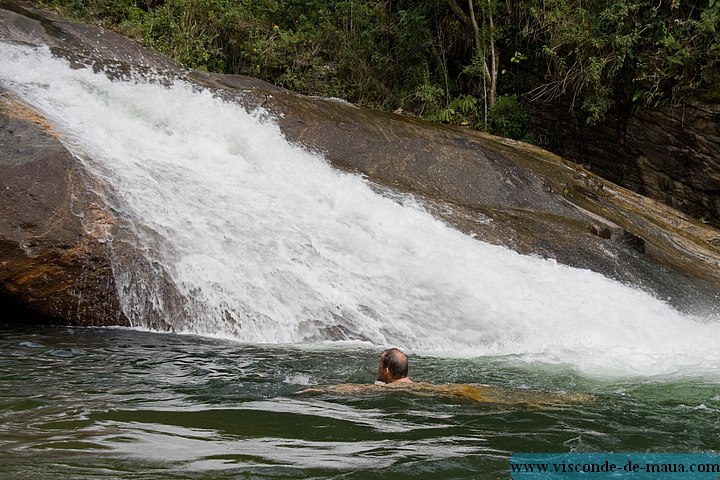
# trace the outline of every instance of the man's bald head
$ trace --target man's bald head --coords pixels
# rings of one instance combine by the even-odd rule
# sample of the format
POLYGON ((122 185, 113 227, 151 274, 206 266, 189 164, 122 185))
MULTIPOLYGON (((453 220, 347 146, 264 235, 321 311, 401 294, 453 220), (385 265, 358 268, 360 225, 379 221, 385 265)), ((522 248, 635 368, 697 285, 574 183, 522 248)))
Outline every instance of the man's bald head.
POLYGON ((395 348, 384 350, 380 357, 378 365, 378 380, 387 383, 391 383, 408 377, 408 360, 407 355, 395 348))

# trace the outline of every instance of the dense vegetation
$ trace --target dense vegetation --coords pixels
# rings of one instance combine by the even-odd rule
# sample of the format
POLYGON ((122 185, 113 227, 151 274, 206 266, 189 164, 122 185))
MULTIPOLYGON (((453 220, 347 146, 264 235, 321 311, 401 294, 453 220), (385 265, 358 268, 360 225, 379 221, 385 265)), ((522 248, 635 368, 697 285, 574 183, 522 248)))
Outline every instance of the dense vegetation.
POLYGON ((584 112, 589 122, 599 122, 610 109, 681 101, 690 96, 720 101, 720 0, 421 0, 41 0, 40 5, 59 9, 66 15, 117 29, 193 68, 254 76, 302 93, 345 98, 351 102, 383 110, 397 110, 438 121, 466 125, 507 136, 532 140, 525 131, 532 104, 564 97, 584 112))

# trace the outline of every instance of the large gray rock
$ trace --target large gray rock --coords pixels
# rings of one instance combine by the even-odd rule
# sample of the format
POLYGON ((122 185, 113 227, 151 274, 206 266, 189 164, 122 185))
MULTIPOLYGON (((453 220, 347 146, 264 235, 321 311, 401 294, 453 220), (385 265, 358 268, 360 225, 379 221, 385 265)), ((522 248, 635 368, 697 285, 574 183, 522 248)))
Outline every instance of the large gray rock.
MULTIPOLYGON (((14 98, 10 92, 0 90, 0 199, 0 307, 8 314, 3 319, 12 323, 47 322, 81 325, 130 325, 132 319, 142 318, 145 326, 169 328, 164 322, 164 312, 158 311, 155 304, 176 305, 182 301, 164 271, 149 263, 133 247, 133 233, 104 200, 112 196, 62 144, 51 123, 14 98), (157 302, 148 302, 145 293, 151 286, 162 298, 157 302)), ((54 13, 37 10, 25 2, 3 2, 0 6, 0 38, 32 45, 48 45, 55 54, 68 58, 77 68, 91 66, 104 69, 111 75, 124 75, 132 65, 134 72, 152 69, 178 73, 182 70, 169 60, 116 33, 86 25, 64 22, 54 13)))

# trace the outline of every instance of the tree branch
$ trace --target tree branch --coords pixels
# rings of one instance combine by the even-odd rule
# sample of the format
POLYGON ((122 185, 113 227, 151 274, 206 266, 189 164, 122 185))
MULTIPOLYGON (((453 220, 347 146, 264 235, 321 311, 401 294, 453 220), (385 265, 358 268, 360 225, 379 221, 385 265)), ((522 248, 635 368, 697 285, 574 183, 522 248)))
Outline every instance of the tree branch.
POLYGON ((472 26, 471 20, 465 13, 455 0, 448 0, 448 3, 451 9, 460 19, 464 23, 469 26, 472 26))

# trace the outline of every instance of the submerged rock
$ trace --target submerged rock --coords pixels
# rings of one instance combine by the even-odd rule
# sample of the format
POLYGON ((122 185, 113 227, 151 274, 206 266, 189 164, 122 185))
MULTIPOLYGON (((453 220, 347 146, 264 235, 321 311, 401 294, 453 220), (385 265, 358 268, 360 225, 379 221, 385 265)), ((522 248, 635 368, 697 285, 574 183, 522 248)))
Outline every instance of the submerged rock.
MULTIPOLYGON (((0 3, 0 39, 47 46, 78 68, 91 67, 121 78, 130 72, 161 71, 208 87, 250 109, 262 107, 273 114, 287 138, 323 155, 336 167, 364 174, 381 189, 413 193, 435 215, 476 238, 578 267, 588 268, 666 296, 672 294, 677 306, 691 305, 695 295, 716 296, 720 282, 720 232, 677 211, 612 184, 571 163, 538 148, 476 132, 442 126, 401 116, 357 108, 344 102, 305 97, 248 77, 184 72, 168 60, 117 34, 89 26, 72 24, 20 2, 0 3)), ((155 305, 163 305, 171 311, 182 311, 183 301, 161 266, 148 263, 133 248, 132 233, 107 202, 112 196, 64 147, 49 123, 4 92, 0 112, 0 163, 3 169, 0 203, 0 302, 55 322, 87 324, 128 324, 132 318, 144 318, 145 324, 168 329, 155 305), (163 297, 149 303, 142 289, 149 283, 163 297)))

